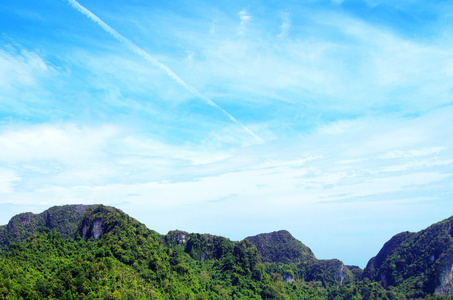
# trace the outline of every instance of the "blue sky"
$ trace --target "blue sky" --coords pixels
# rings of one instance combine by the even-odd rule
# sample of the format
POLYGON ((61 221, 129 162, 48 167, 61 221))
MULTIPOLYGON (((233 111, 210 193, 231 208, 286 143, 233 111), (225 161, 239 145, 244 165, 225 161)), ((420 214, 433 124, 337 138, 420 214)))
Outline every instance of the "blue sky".
POLYGON ((124 0, 60 1, 2 0, 0 7, 0 222, 5 225, 14 214, 26 211, 40 212, 53 205, 80 203, 100 203, 116 206, 160 233, 175 229, 221 235, 237 240, 260 233, 286 229, 312 249, 318 258, 336 258, 363 267, 390 237, 401 231, 418 231, 453 214, 453 163, 452 138, 453 106, 452 3, 448 1, 377 1, 166 1, 124 0))

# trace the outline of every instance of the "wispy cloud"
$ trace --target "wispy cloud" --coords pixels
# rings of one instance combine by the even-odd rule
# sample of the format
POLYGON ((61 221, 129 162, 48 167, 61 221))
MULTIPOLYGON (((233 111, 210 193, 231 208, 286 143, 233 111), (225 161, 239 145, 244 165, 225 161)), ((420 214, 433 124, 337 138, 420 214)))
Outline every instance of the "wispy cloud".
POLYGON ((282 20, 282 24, 280 26, 280 32, 277 36, 280 38, 284 38, 286 37, 291 26, 290 18, 288 13, 282 13, 281 16, 282 20))
MULTIPOLYGON (((237 39, 233 36, 206 37, 200 44, 200 37, 192 40, 192 35, 182 32, 180 37, 189 48, 199 54, 190 64, 195 64, 203 75, 198 78, 198 85, 221 87, 226 94, 222 99, 236 99, 240 96, 243 104, 271 99, 291 102, 295 104, 309 104, 325 110, 348 110, 357 113, 369 113, 371 109, 384 110, 389 107, 408 113, 432 108, 449 102, 450 93, 447 81, 451 81, 451 59, 449 43, 439 37, 438 42, 419 40, 404 36, 390 28, 376 25, 347 15, 329 12, 315 12, 306 16, 305 21, 311 26, 307 28, 300 24, 292 24, 292 34, 281 40, 284 30, 280 34, 280 39, 270 38, 267 31, 254 28, 252 39, 237 39), (424 101, 429 97, 433 101, 424 101), (332 32, 338 33, 333 38, 332 32)), ((286 29, 288 23, 284 20, 282 25, 274 24, 286 29)), ((227 32, 227 28, 223 30, 218 27, 218 32, 227 32)), ((231 26, 226 21, 224 27, 231 26)))
POLYGON ((9 44, 6 48, 11 51, 8 52, 0 48, 0 87, 4 90, 14 86, 18 87, 20 86, 35 87, 39 84, 39 80, 43 75, 48 74, 51 70, 47 64, 35 53, 22 49, 18 49, 9 44))
POLYGON ((224 113, 229 119, 238 125, 253 137, 259 142, 263 142, 263 140, 254 133, 248 128, 229 113, 210 99, 202 94, 194 87, 188 84, 177 75, 169 68, 165 65, 160 62, 150 55, 145 51, 120 34, 115 30, 105 23, 90 11, 84 7, 74 0, 68 0, 69 3, 76 9, 85 15, 97 24, 116 39, 138 55, 142 57, 149 62, 158 67, 164 71, 174 80, 188 91, 208 104, 224 113))
POLYGON ((2 91, 0 94, 0 115, 2 112, 15 113, 19 113, 24 116, 28 116, 34 113, 33 103, 48 103, 46 88, 41 85, 46 85, 47 81, 54 78, 57 72, 37 53, 23 48, 18 45, 6 44, 0 50, 0 88, 2 91))
POLYGON ((113 127, 107 126, 89 130, 68 124, 66 125, 39 125, 15 128, 3 129, 0 133, 0 143, 2 146, 0 150, 0 161, 4 164, 11 164, 29 162, 44 160, 54 160, 69 164, 77 163, 80 159, 87 160, 95 159, 99 152, 104 147, 107 140, 117 134, 117 130, 113 127))
POLYGON ((16 183, 17 182, 21 180, 21 178, 16 175, 16 173, 12 170, 0 168, 0 195, 3 194, 9 194, 14 192, 14 187, 16 183))
POLYGON ((248 23, 250 22, 252 18, 251 16, 246 9, 242 9, 244 10, 239 11, 238 15, 240 20, 240 26, 239 24, 238 34, 240 35, 244 35, 247 28, 248 23))

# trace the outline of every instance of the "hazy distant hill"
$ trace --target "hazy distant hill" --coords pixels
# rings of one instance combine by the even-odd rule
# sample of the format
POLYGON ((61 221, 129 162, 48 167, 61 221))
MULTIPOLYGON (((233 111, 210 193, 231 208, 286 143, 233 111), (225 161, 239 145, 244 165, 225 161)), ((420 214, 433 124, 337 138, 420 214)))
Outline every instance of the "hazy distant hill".
POLYGON ((248 237, 242 241, 232 241, 224 237, 180 231, 171 231, 166 235, 161 235, 116 208, 99 205, 68 205, 53 207, 40 214, 25 213, 13 217, 8 225, 0 227, 0 240, 3 252, 0 262, 0 299, 237 299, 400 299, 424 297, 434 294, 452 295, 452 270, 453 262, 452 247, 453 217, 433 225, 418 233, 400 233, 387 242, 376 257, 372 258, 363 272, 357 267, 347 267, 338 259, 318 260, 310 249, 285 230, 248 237))

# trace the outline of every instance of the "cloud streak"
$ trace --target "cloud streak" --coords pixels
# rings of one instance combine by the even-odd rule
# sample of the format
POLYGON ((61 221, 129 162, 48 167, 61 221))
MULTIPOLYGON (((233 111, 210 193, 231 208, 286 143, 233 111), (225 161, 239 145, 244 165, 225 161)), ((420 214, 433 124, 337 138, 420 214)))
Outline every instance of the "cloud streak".
POLYGON ((169 68, 154 58, 141 48, 119 33, 104 22, 98 17, 75 0, 68 0, 69 4, 74 8, 83 14, 98 25, 104 30, 133 52, 164 71, 174 80, 185 89, 195 96, 201 99, 209 105, 219 110, 240 127, 260 143, 264 142, 262 139, 220 106, 207 97, 202 94, 195 88, 187 83, 178 76, 169 68))

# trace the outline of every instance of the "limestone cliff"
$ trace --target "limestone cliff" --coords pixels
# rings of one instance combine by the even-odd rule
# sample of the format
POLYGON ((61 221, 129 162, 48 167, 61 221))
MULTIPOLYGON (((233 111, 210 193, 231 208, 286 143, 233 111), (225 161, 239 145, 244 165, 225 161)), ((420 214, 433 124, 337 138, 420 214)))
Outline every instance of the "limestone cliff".
POLYGON ((82 238, 85 239, 93 238, 94 240, 98 240, 104 233, 108 232, 120 224, 121 219, 114 217, 110 217, 112 214, 123 215, 129 218, 128 216, 124 214, 121 210, 111 207, 100 205, 87 211, 84 216, 81 222, 79 229, 79 233, 82 238))

